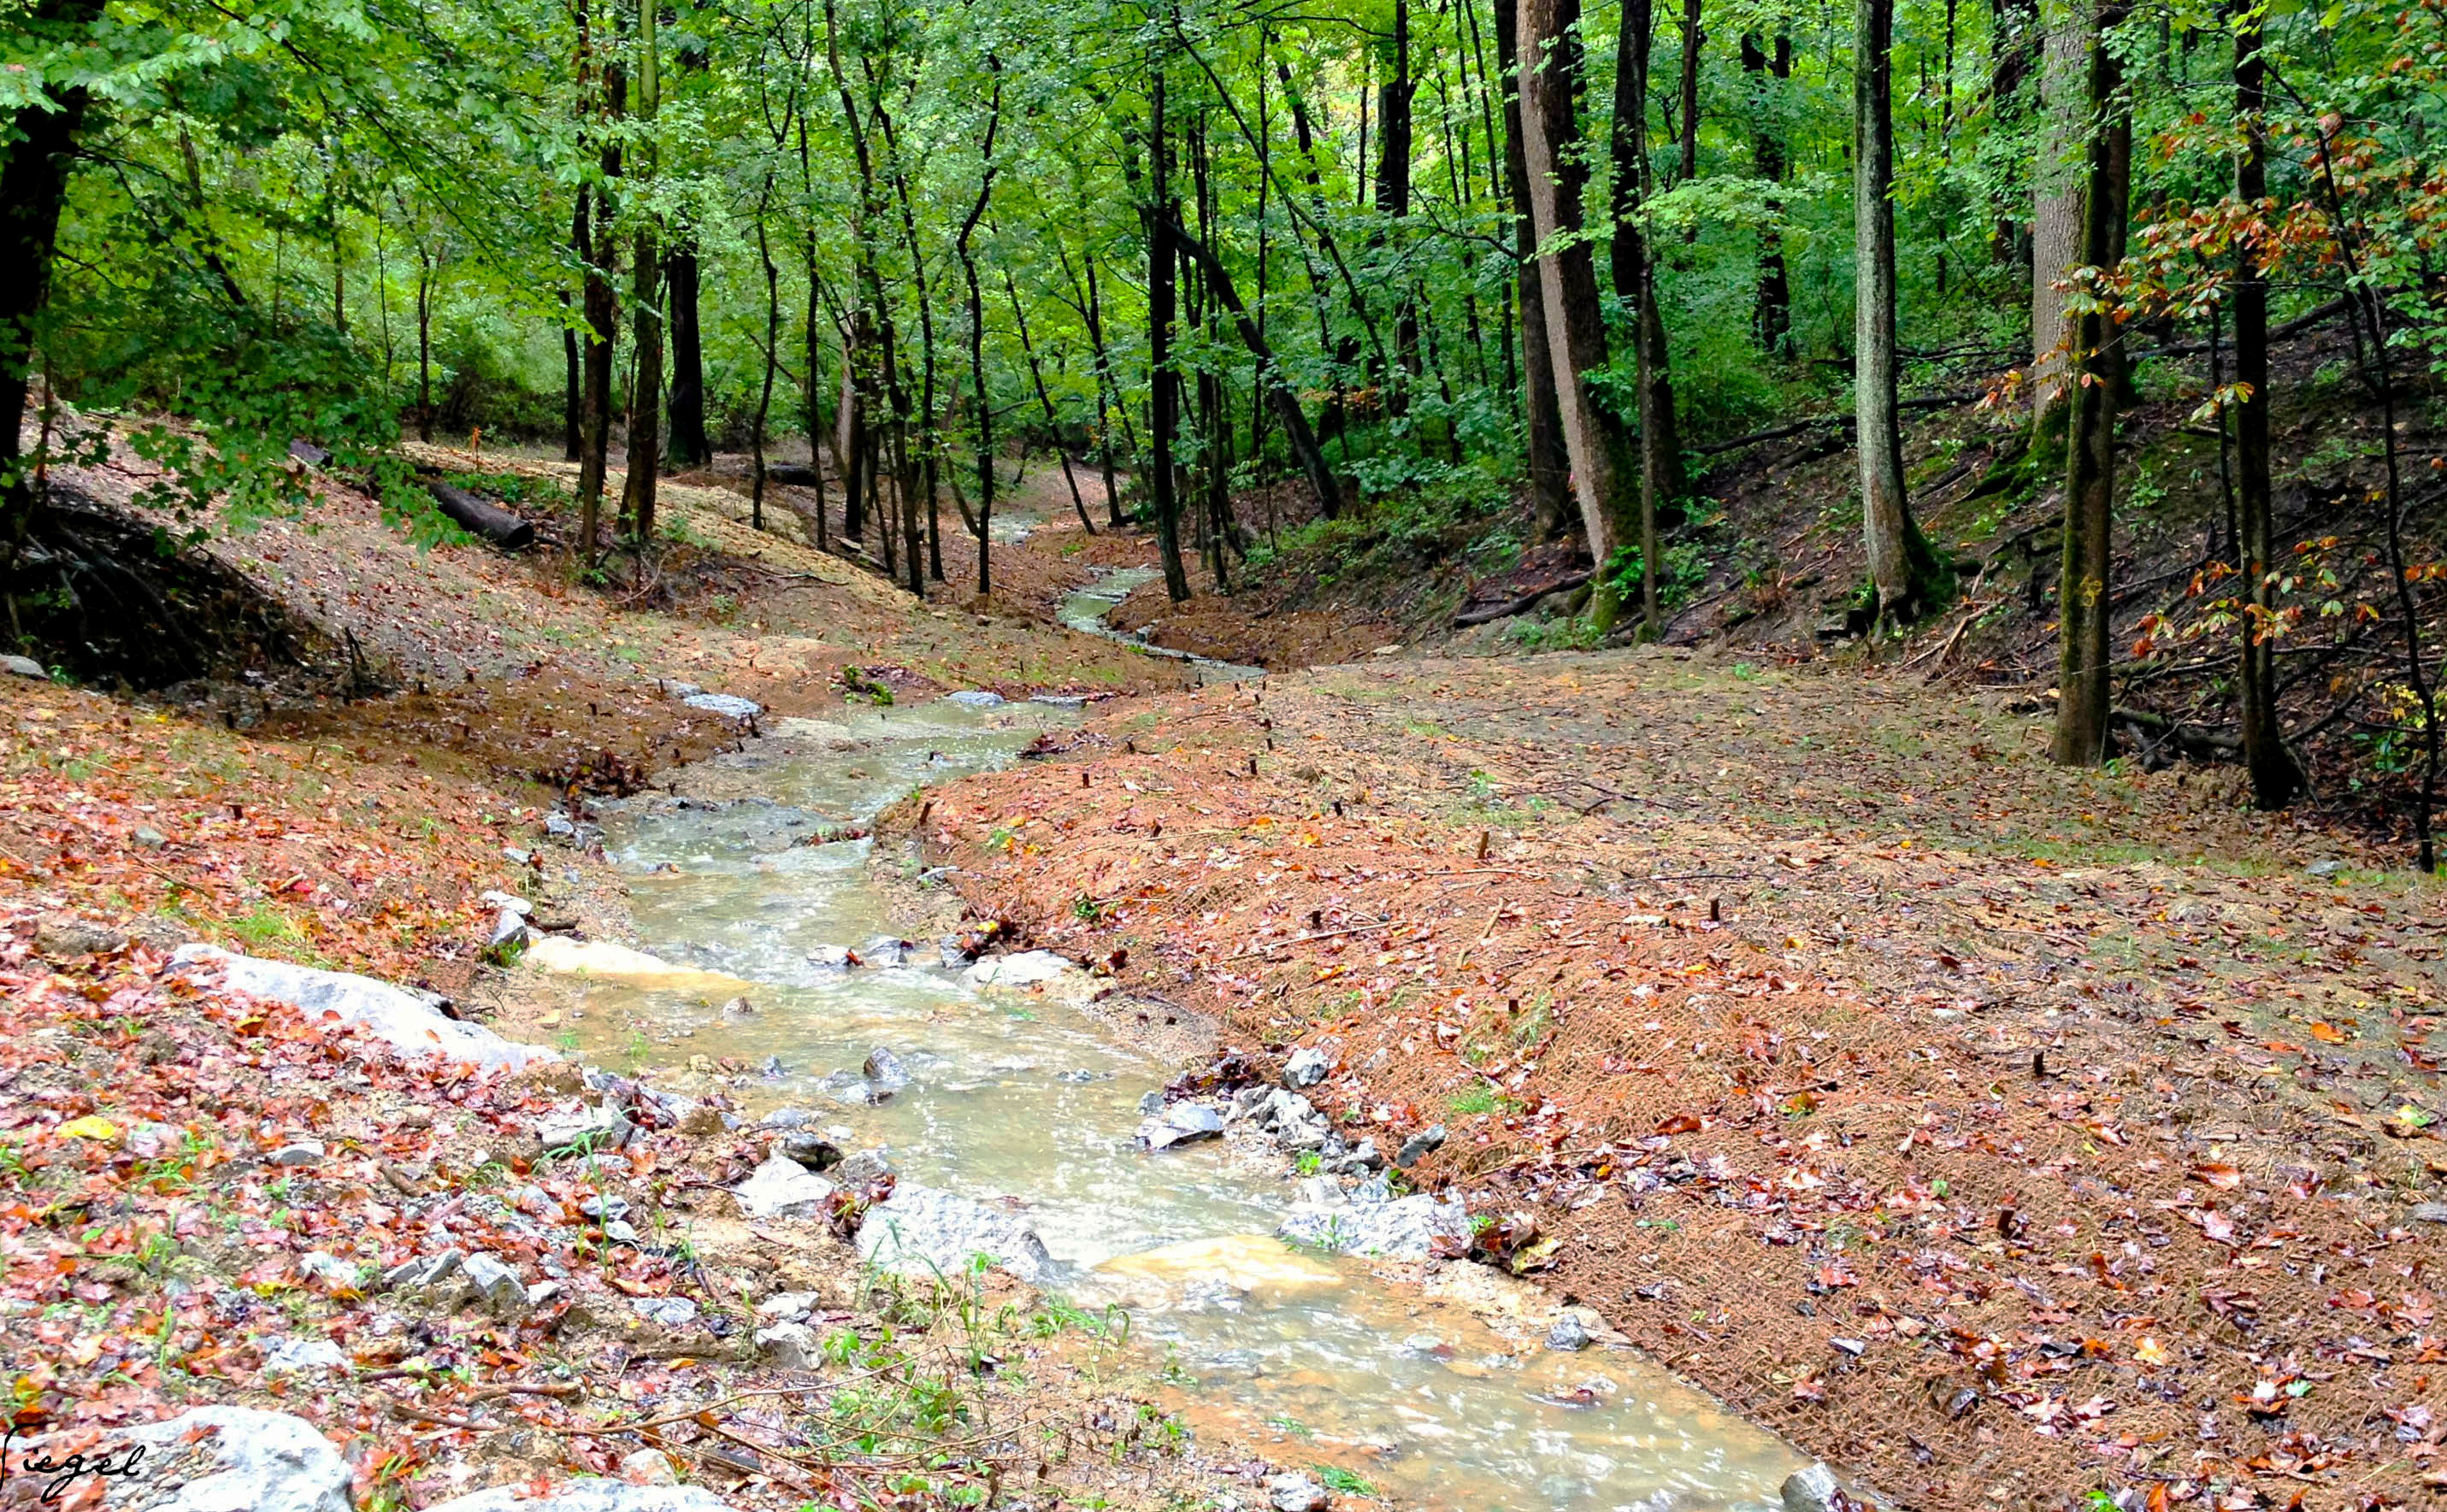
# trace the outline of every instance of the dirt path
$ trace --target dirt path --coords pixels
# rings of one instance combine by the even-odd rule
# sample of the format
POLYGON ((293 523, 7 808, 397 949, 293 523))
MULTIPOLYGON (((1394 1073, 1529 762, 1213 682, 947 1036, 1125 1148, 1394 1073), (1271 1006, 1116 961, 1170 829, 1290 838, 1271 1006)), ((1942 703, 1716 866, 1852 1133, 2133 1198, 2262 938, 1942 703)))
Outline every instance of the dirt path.
POLYGON ((2447 1351, 2426 1269, 2440 1257, 2441 1095, 2434 1052, 2447 895, 2314 831, 2237 811, 2223 775, 2071 773, 2046 764, 2039 722, 1948 693, 1647 652, 1491 662, 1398 658, 1117 706, 1021 769, 938 791, 923 822, 976 911, 1223 1020, 1242 1048, 1325 1047, 1339 1063, 1322 1102, 1386 1148, 1433 1124, 1450 1137, 1413 1175, 1469 1194, 1485 1252, 1595 1306, 1665 1361, 1906 1506, 2060 1506, 2097 1487, 2218 1506, 2423 1504, 2447 1477, 2447 1351))

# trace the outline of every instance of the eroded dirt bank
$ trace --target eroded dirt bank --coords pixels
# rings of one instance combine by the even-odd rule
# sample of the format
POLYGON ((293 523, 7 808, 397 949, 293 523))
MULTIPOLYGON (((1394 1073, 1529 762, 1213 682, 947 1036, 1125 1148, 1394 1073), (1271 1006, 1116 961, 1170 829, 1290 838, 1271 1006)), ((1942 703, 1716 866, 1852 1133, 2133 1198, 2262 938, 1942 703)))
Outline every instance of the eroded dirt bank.
POLYGON ((1015 771, 969 780, 889 816, 953 864, 972 912, 1121 976, 1128 987, 1221 1014, 1227 1042, 1280 1052, 1314 1044, 1337 1063, 1319 1102, 1386 1147, 1438 1124, 1449 1137, 1412 1177, 1469 1195, 1487 1252, 1593 1306, 1656 1354, 1785 1434, 1915 1507, 2066 1506, 2095 1488, 2226 1506, 2419 1504, 2446 1479, 2447 1351, 2426 1270, 2440 1255, 2441 1094, 2433 1052, 2447 895, 2315 832, 2240 813, 2223 777, 2074 773, 2048 765, 2035 721, 1959 695, 1640 652, 1495 662, 1391 659, 1116 706, 1015 771))

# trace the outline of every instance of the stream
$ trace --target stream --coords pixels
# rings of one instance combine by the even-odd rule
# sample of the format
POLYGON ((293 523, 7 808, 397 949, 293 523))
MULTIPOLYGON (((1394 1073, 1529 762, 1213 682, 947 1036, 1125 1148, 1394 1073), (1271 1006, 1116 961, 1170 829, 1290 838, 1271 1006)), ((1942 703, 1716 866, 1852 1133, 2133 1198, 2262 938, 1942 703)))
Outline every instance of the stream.
MULTIPOLYGON (((1456 1262, 1426 1289, 1379 1279, 1363 1262, 1296 1249, 1271 1236, 1297 1195, 1286 1158, 1223 1140, 1149 1154, 1136 1142, 1140 1101, 1174 1069, 1118 1043, 1090 1013, 1045 999, 973 991, 921 941, 904 962, 839 969, 820 962, 892 935, 887 900, 870 875, 871 841, 806 843, 818 833, 865 822, 911 788, 1002 765, 1039 734, 1079 718, 1068 701, 973 706, 946 702, 777 723, 767 738, 683 773, 684 793, 607 805, 607 854, 627 877, 639 945, 654 958, 551 978, 547 986, 579 1054, 612 1068, 683 1067, 693 1057, 733 1056, 767 1068, 743 1098, 749 1115, 800 1106, 844 1149, 882 1148, 904 1180, 1016 1206, 1058 1263, 1054 1287, 1084 1306, 1128 1306, 1132 1337, 1167 1352, 1192 1425, 1228 1427, 1286 1466, 1356 1466, 1381 1495, 1404 1504, 1460 1509, 1768 1509, 1802 1457, 1630 1350, 1549 1351, 1543 1343, 1554 1305, 1520 1283, 1456 1262), (871 1106, 827 1102, 825 1078, 889 1048, 911 1078, 900 1095, 871 1106), (740 994, 755 1006, 745 1015, 720 1006, 740 994)), ((1064 605, 1091 629, 1139 580, 1114 570, 1064 605)), ((1206 663, 1201 676, 1252 675, 1259 670, 1206 663)))

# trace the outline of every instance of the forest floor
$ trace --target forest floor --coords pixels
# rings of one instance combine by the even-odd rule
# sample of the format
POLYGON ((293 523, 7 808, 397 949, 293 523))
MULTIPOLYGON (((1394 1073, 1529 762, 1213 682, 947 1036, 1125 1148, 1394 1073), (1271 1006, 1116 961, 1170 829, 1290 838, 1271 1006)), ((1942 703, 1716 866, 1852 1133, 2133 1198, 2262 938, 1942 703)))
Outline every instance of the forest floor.
MULTIPOLYGON (((1186 1446, 1152 1408, 1156 1365, 1087 1320, 1013 1290, 868 1290, 854 1253, 823 1220, 740 1222, 723 1195, 760 1157, 755 1143, 625 1077, 588 1087, 565 1065, 508 1077, 436 1073, 382 1045, 194 977, 170 954, 190 941, 439 991, 473 1018, 505 983, 484 957, 494 890, 523 896, 552 926, 617 936, 625 891, 600 858, 545 827, 565 788, 613 792, 746 738, 754 728, 682 703, 682 680, 791 714, 842 706, 844 670, 906 700, 975 685, 1105 692, 1180 685, 1180 665, 1021 616, 922 606, 845 561, 734 525, 728 492, 670 488, 661 576, 646 589, 579 583, 552 554, 413 544, 364 497, 335 484, 312 518, 226 535, 204 549, 252 584, 256 623, 290 622, 286 648, 163 690, 107 691, 0 674, 0 1351, 32 1453, 113 1452, 114 1430, 206 1403, 265 1408, 308 1418, 346 1458, 361 1507, 419 1506, 493 1484, 678 1473, 745 1508, 896 1498, 930 1465, 957 1484, 1005 1479, 1010 1504, 1195 1503, 1264 1468, 1219 1442, 1186 1446), (555 1295, 501 1310, 418 1301, 380 1284, 389 1267, 446 1251, 490 1254, 555 1295), (642 1129, 618 1156, 556 1159, 536 1131, 575 1095, 627 1109, 642 1129), (806 1292, 817 1337, 852 1341, 842 1356, 792 1367, 749 1345, 759 1298, 806 1292), (392 692, 367 690, 333 650, 351 639, 392 692), (644 1246, 608 1243, 603 1204, 622 1203, 644 1246), (809 1448, 864 1436, 871 1453, 809 1448)), ((68 1478, 56 1504, 80 1508, 162 1490, 170 1466, 134 1479, 68 1478)), ((138 479, 116 467, 58 480, 84 506, 122 507, 138 479)), ((550 478, 559 464, 432 452, 450 470, 550 478)), ((547 536, 566 522, 532 500, 547 536)))
MULTIPOLYGON (((683 1295, 710 1314, 784 1282, 822 1293, 826 1324, 903 1332, 895 1378, 922 1394, 974 1347, 956 1320, 857 1294, 841 1253, 733 1235, 698 1271, 652 1255, 616 1264, 576 1204, 621 1196, 640 1213, 714 1232, 693 1196, 753 1158, 737 1141, 656 1128, 623 1162, 544 1162, 522 1133, 560 1085, 421 1080, 393 1058, 313 1037, 295 1016, 197 992, 164 954, 187 938, 427 985, 472 1003, 491 969, 482 892, 531 894, 541 907, 616 934, 620 889, 601 864, 539 832, 566 786, 614 790, 744 739, 753 730, 692 708, 673 681, 815 713, 851 692, 849 678, 911 700, 964 686, 1125 694, 1012 771, 934 792, 923 839, 959 867, 970 909, 1138 991, 1223 1016, 1229 1039, 1266 1052, 1315 1043, 1337 1059, 1321 1092, 1337 1118, 1390 1133, 1443 1124, 1449 1142, 1414 1174, 1470 1196, 1483 1253, 1601 1311, 1664 1363, 1909 1507, 2058 1506, 2094 1486, 2140 1487, 2141 1504, 2351 1507, 2427 1504, 2447 1484, 2447 1343, 2430 1283, 2446 1207, 2437 1017, 2447 894, 2344 836, 2238 810, 2232 771, 2067 772, 2046 764, 2041 730, 2005 693, 1969 694, 1837 666, 1794 668, 1657 649, 1535 658, 1395 652, 1396 621, 1301 607, 1261 593, 1212 604, 1191 650, 1291 671, 1240 687, 1190 691, 1180 664, 1045 623, 1095 568, 1152 561, 1152 541, 1102 525, 1091 540, 1053 468, 1033 467, 997 547, 993 597, 923 605, 805 543, 808 502, 776 491, 778 534, 749 531, 735 459, 671 489, 661 570, 645 583, 584 584, 549 552, 417 548, 371 502, 335 488, 313 521, 276 522, 209 548, 299 618, 351 636, 397 691, 335 679, 326 664, 151 692, 84 691, 11 678, 0 750, 0 1348, 71 1433, 234 1399, 311 1415, 349 1449, 362 1486, 411 1503, 553 1467, 609 1471, 650 1440, 582 1433, 759 1391, 806 1389, 768 1365, 675 1351, 635 1304, 683 1295), (389 1263, 424 1246, 487 1247, 576 1276, 586 1306, 560 1328, 415 1315, 298 1267, 344 1241, 389 1263), (269 1351, 285 1337, 332 1339, 356 1362, 346 1375, 284 1381, 269 1351), (264 1162, 313 1130, 328 1151, 310 1175, 264 1162)), ((1231 1445, 1160 1453, 1147 1415, 1163 1391, 1105 1357, 1103 1340, 999 1345, 996 1391, 1067 1446, 1053 1485, 1154 1506, 1258 1465, 1231 1445)), ((748 1398, 660 1431, 660 1448, 749 1504, 797 1504, 798 1462, 741 1459, 791 1427, 748 1398)), ((522 457, 424 454, 450 471, 558 485, 564 464, 522 457)), ((522 503, 551 539, 569 522, 551 486, 522 503)), ((132 485, 107 470, 70 481, 106 505, 132 485)), ((944 532, 946 576, 976 570, 955 518, 944 532)))
POLYGON ((1451 1137, 1413 1178, 1469 1195, 1486 1253, 1594 1307, 1660 1359, 1906 1506, 2061 1507, 2092 1488, 2134 1489, 2137 1506, 2425 1506, 2447 1483, 2447 1333, 2435 1315, 2447 1110, 2432 1040, 2446 990, 2447 891, 2346 839, 2238 809, 2231 774, 2067 772, 2044 760, 2044 726, 1991 697, 1655 650, 1500 659, 1398 656, 1113 706, 1020 767, 937 792, 923 832, 976 912, 1065 954, 1114 963, 1129 988, 1222 1016, 1228 1043, 1275 1055, 1313 1044, 1337 1062, 1319 1104, 1384 1146, 1434 1124, 1451 1137))

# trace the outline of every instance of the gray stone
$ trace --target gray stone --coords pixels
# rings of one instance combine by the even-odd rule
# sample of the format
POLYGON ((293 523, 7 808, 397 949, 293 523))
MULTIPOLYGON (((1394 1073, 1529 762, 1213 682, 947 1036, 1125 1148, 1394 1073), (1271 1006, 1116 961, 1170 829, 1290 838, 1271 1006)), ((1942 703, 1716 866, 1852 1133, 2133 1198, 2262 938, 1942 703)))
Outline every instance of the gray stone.
POLYGON ((810 1292, 791 1292, 774 1295, 758 1303, 754 1311, 759 1323, 768 1326, 783 1323, 802 1323, 814 1313, 820 1300, 818 1294, 810 1292))
POLYGON ((531 937, 527 920, 524 916, 509 908, 503 908, 498 914, 488 942, 489 948, 498 951, 527 945, 531 937))
POLYGON ((1785 1512, 1839 1512, 1849 1503, 1832 1471, 1824 1463, 1815 1463, 1787 1476, 1780 1488, 1781 1504, 1785 1512))
POLYGON ((1579 1318, 1568 1313, 1559 1315, 1546 1335, 1546 1343, 1549 1350, 1565 1352, 1572 1352, 1586 1349, 1591 1342, 1591 1335, 1579 1318))
POLYGON ((718 693, 697 693, 684 698, 683 702, 688 707, 736 720, 751 719, 762 713, 762 706, 743 697, 718 693))
POLYGON ((1269 1504, 1278 1512, 1322 1512, 1331 1503, 1324 1487, 1309 1476, 1296 1472, 1288 1472, 1269 1478, 1265 1484, 1269 1504))
POLYGON ((607 1241, 636 1248, 640 1242, 640 1236, 637 1230, 626 1220, 616 1219, 606 1221, 602 1226, 602 1232, 607 1241))
POLYGON ((1393 1162, 1396 1167, 1406 1169, 1430 1153, 1441 1147, 1447 1140, 1447 1131, 1443 1125, 1439 1124, 1411 1136, 1402 1143, 1393 1162))
POLYGON ((339 1347, 329 1339, 288 1336, 272 1342, 264 1348, 261 1372, 267 1379, 285 1376, 312 1376, 347 1371, 349 1359, 339 1347))
POLYGON ((952 1277, 965 1274, 974 1257, 985 1256, 991 1264, 1031 1283, 1041 1283, 1053 1273, 1052 1257, 1034 1231, 1015 1218, 981 1203, 940 1190, 902 1181, 885 1201, 867 1210, 856 1238, 862 1259, 900 1274, 952 1277))
POLYGON ((631 1212, 631 1204, 626 1199, 614 1195, 591 1195, 581 1200, 578 1206, 582 1216, 599 1222, 623 1219, 631 1212))
POLYGON ((786 1321, 755 1330, 754 1340, 759 1351, 781 1368, 790 1370, 810 1370, 819 1368, 822 1360, 821 1343, 815 1332, 803 1322, 786 1321))
POLYGON ((516 914, 522 917, 531 916, 535 910, 532 902, 521 897, 497 890, 488 890, 480 894, 479 901, 484 905, 504 912, 516 914))
POLYGON ((537 1497, 530 1494, 531 1481, 498 1486, 430 1506, 427 1512, 730 1512, 729 1503, 699 1486, 639 1485, 601 1479, 575 1480, 537 1497))
POLYGON ((2417 1204, 2411 1208, 2407 1216, 2410 1221, 2447 1224, 2447 1202, 2433 1201, 2417 1204))
POLYGON ((833 1183, 816 1175, 788 1156, 778 1152, 771 1155, 732 1191, 742 1212, 752 1218, 819 1219, 825 1215, 836 1190, 833 1183))
POLYGON ((301 1275, 332 1290, 356 1289, 360 1281, 360 1270, 358 1266, 322 1251, 310 1251, 299 1257, 297 1268, 301 1275))
POLYGON ((380 1289, 397 1292, 408 1297, 453 1307, 465 1293, 467 1285, 461 1274, 465 1257, 455 1249, 408 1260, 382 1273, 380 1289))
POLYGON ((1138 1111, 1144 1115, 1159 1115, 1165 1107, 1165 1093, 1160 1089, 1148 1091, 1143 1095, 1138 1105, 1138 1111))
POLYGON ((549 1309, 559 1302, 569 1287, 561 1280, 549 1279, 530 1284, 525 1290, 525 1306, 530 1313, 539 1313, 549 1309))
POLYGON ((1460 1201, 1442 1201, 1425 1193, 1380 1203, 1304 1203, 1295 1207, 1276 1233, 1284 1239, 1315 1248, 1406 1262, 1423 1262, 1434 1257, 1439 1241, 1466 1245, 1470 1236, 1467 1209, 1460 1201))
POLYGON ((632 1309, 643 1319, 666 1328, 675 1329, 684 1327, 697 1319, 698 1305, 691 1298, 672 1296, 632 1298, 632 1309))
POLYGON ((811 1109, 786 1106, 768 1114, 760 1121, 765 1127, 780 1129, 797 1128, 815 1125, 823 1116, 811 1109))
POLYGON ((0 655, 0 670, 11 674, 46 681, 49 678, 48 672, 40 663, 29 657, 16 654, 0 655))
POLYGON ((174 953, 173 962, 187 969, 219 969, 219 988, 290 1004, 313 1021, 329 1015, 364 1030, 406 1054, 434 1053, 486 1069, 518 1069, 535 1062, 560 1059, 550 1049, 508 1041, 483 1027, 449 1018, 404 989, 368 977, 251 957, 205 944, 189 944, 174 953))
POLYGON ((870 1051, 862 1068, 863 1076, 878 1094, 877 1100, 881 1101, 906 1087, 909 1082, 908 1074, 898 1058, 890 1049, 880 1047, 870 1051))
POLYGON ((148 825, 142 825, 131 833, 131 841, 140 847, 147 850, 158 851, 164 849, 168 842, 167 838, 158 830, 148 825))
POLYGON ((2333 878, 2344 870, 2344 862, 2335 860, 2322 860, 2308 864, 2305 869, 2306 873, 2312 877, 2320 879, 2333 878))
POLYGON ((577 1098, 552 1107, 538 1123, 535 1130, 546 1152, 579 1154, 617 1151, 627 1143, 636 1129, 626 1111, 608 1103, 591 1106, 577 1098))
POLYGON ((911 942, 895 936, 884 936, 872 938, 858 948, 858 953, 863 963, 869 966, 897 966, 908 964, 912 952, 911 942))
POLYGON ((747 996, 739 995, 727 1000, 722 1006, 722 1011, 725 1017, 740 1017, 752 1016, 757 1011, 753 1003, 747 996))
POLYGON ((946 702, 958 706, 970 708, 988 708, 1002 705, 1006 701, 1001 693, 981 690, 963 690, 947 695, 946 702))
POLYGON ((1082 1005, 1100 997, 1110 984, 1102 984, 1071 960, 1049 951, 1033 951, 981 959, 962 973, 962 982, 973 989, 1019 992, 1082 1005))
POLYGON ((641 1448, 623 1457, 620 1462, 622 1478, 633 1484, 651 1487, 678 1485, 678 1477, 672 1461, 660 1451, 653 1448, 641 1448))
POLYGON ((266 1158, 268 1164, 284 1167, 300 1167, 317 1164, 325 1158, 326 1148, 320 1141, 309 1139, 297 1141, 278 1148, 266 1158))
POLYGON ((785 1132, 773 1142, 772 1149, 809 1170, 821 1172, 841 1164, 844 1157, 839 1147, 812 1130, 793 1129, 785 1132))
POLYGON ((523 1316, 526 1310, 526 1287, 515 1271, 495 1257, 484 1253, 468 1257, 462 1264, 461 1271, 473 1300, 498 1318, 507 1322, 523 1316))
POLYGON ((1090 700, 1087 695, 1044 693, 1031 694, 1030 702, 1047 706, 1071 709, 1084 709, 1090 700))
POLYGON ((1331 1162, 1331 1168, 1338 1173, 1359 1175, 1381 1169, 1385 1162, 1372 1138, 1362 1138, 1345 1151, 1341 1156, 1331 1162))
POLYGON ((846 1157, 831 1173, 834 1180, 847 1186, 868 1186, 894 1173, 895 1169, 886 1152, 881 1149, 868 1149, 856 1152, 846 1157))
POLYGON ((1283 1086, 1290 1088, 1299 1089, 1318 1085, 1325 1080, 1331 1070, 1332 1060, 1322 1051, 1314 1048, 1304 1047, 1293 1052, 1285 1064, 1282 1075, 1283 1086))
POLYGON ((846 972, 858 962, 855 954, 848 946, 828 945, 820 947, 806 954, 805 960, 811 966, 825 972, 846 972))
POLYGON ((352 1469, 335 1447, 314 1426, 294 1415, 227 1406, 198 1408, 168 1421, 125 1430, 125 1437, 147 1447, 141 1483, 148 1512, 351 1512, 352 1469), (199 1452, 213 1463, 210 1470, 180 1480, 173 1477, 199 1452), (216 1429, 190 1450, 186 1440, 202 1429, 216 1429))
POLYGON ((1220 1137, 1224 1127, 1224 1120, 1220 1111, 1206 1105, 1188 1103, 1173 1104, 1141 1125, 1137 1137, 1152 1152, 1177 1145, 1220 1137))

